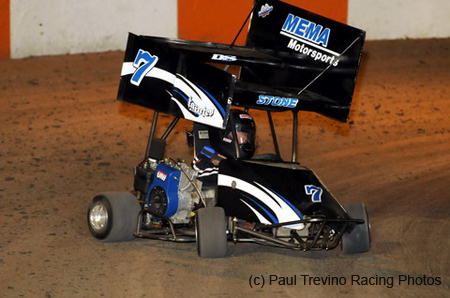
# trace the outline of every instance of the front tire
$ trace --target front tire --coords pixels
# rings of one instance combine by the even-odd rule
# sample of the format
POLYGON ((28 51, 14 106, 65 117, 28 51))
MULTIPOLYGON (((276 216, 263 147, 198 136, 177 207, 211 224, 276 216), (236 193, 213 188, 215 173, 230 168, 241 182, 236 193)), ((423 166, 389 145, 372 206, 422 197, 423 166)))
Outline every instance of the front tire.
POLYGON ((198 255, 203 258, 222 258, 227 256, 227 246, 226 223, 224 209, 219 207, 206 207, 198 210, 196 214, 196 236, 198 255))
POLYGON ((362 224, 358 224, 348 231, 345 232, 342 236, 342 250, 344 254, 350 254, 361 253, 369 251, 371 246, 371 235, 370 224, 368 214, 366 208, 364 204, 360 203, 347 206, 345 208, 350 218, 357 219, 363 219, 365 222, 362 224))
POLYGON ((87 217, 87 221, 90 232, 96 238, 102 241, 107 242, 129 241, 134 238, 133 234, 135 231, 137 224, 137 220, 141 207, 136 197, 130 193, 124 192, 106 192, 98 195, 93 198, 88 208, 87 217))

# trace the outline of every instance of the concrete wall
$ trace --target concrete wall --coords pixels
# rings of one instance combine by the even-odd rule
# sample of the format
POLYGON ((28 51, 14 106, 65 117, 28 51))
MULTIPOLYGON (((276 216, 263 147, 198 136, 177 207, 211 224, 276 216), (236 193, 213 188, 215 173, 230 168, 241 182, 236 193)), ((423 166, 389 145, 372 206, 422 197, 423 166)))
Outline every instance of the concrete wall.
POLYGON ((177 37, 177 0, 37 0, 11 0, 11 57, 16 58, 38 55, 46 55, 87 52, 95 52, 120 49, 124 49, 128 32, 135 32, 141 34, 172 37, 177 37))
POLYGON ((446 38, 450 37, 450 0, 349 0, 348 23, 367 32, 367 39, 389 39, 420 38, 432 38, 437 37, 446 38))
MULTIPOLYGON (((205 3, 210 3, 210 8, 225 7, 221 3, 225 1, 234 13, 251 4, 254 0, 80 0, 76 1, 62 0, 0 0, 0 58, 18 58, 31 56, 91 52, 124 49, 126 44, 127 32, 149 35, 189 38, 192 34, 184 24, 192 24, 191 20, 196 17, 204 19, 204 14, 193 13, 199 10, 194 7, 205 7, 205 3)), ((320 1, 298 0, 284 0, 291 3, 360 28, 367 32, 367 39, 384 39, 450 37, 450 24, 449 20, 450 0, 334 0, 320 1)), ((228 33, 225 29, 233 27, 220 23, 210 34, 220 40, 216 33, 228 33)), ((223 22, 229 22, 232 18, 222 16, 223 22)), ((248 13, 246 7, 243 16, 248 13)))

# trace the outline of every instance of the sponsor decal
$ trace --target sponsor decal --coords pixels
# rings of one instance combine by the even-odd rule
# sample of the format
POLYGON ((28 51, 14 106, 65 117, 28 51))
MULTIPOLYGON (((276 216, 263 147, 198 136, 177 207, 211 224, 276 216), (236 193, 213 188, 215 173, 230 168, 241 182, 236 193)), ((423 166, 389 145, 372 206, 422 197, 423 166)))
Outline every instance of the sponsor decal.
POLYGON ((273 10, 273 6, 270 6, 270 5, 266 3, 267 4, 262 5, 260 11, 258 12, 258 16, 263 18, 269 15, 272 10, 273 10))
POLYGON ((299 17, 289 14, 284 23, 281 31, 291 34, 301 39, 312 42, 327 48, 330 35, 330 28, 325 28, 321 25, 299 17))
POLYGON ((199 130, 198 133, 198 138, 201 139, 209 139, 209 134, 208 130, 199 130))
POLYGON ((306 185, 304 186, 305 192, 306 194, 311 196, 311 201, 314 203, 318 203, 322 202, 322 197, 323 189, 314 185, 306 185))
POLYGON ((237 57, 233 55, 214 54, 213 55, 211 59, 213 60, 222 61, 237 61, 237 57))
POLYGON ((259 105, 269 105, 277 107, 294 108, 297 106, 298 100, 297 98, 290 98, 274 96, 266 95, 259 95, 258 99, 256 103, 259 105))
POLYGON ((131 83, 137 86, 139 86, 142 80, 151 69, 155 66, 158 61, 159 58, 155 55, 151 55, 148 51, 145 51, 141 49, 140 48, 137 54, 133 63, 133 67, 136 69, 133 75, 130 80, 131 83))
POLYGON ((159 170, 158 169, 156 176, 156 177, 162 181, 165 181, 167 177, 167 176, 168 175, 163 172, 159 170))
POLYGON ((339 54, 333 52, 333 55, 328 55, 314 49, 305 45, 305 44, 300 42, 300 43, 295 39, 291 39, 288 44, 287 47, 288 48, 295 51, 303 54, 308 56, 312 58, 316 61, 320 61, 326 63, 327 63, 335 67, 338 66, 339 61, 337 57, 339 54))
POLYGON ((205 117, 212 117, 214 114, 215 109, 213 107, 209 107, 209 108, 201 104, 203 103, 199 102, 195 102, 195 101, 192 96, 189 98, 188 105, 188 110, 198 115, 205 117))
POLYGON ((173 90, 178 96, 171 98, 178 106, 183 114, 184 118, 197 122, 220 128, 223 126, 223 118, 225 114, 225 110, 215 98, 206 90, 200 86, 195 84, 179 74, 177 74, 173 90))
POLYGON ((327 48, 329 44, 329 40, 331 33, 330 29, 321 25, 300 17, 289 14, 286 19, 281 29, 280 34, 290 38, 287 48, 308 56, 316 61, 323 62, 335 67, 338 66, 340 53, 339 53, 327 48))
POLYGON ((242 119, 244 119, 253 120, 251 116, 247 114, 241 114, 238 116, 242 119))

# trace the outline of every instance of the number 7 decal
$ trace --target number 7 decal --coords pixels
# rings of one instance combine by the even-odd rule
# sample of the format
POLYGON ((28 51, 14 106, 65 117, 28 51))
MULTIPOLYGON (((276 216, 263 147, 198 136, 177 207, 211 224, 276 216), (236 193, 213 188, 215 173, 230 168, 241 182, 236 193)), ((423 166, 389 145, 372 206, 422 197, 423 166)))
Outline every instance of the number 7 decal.
POLYGON ((137 69, 131 78, 130 82, 135 85, 139 86, 142 80, 149 71, 154 67, 158 60, 158 57, 152 55, 148 52, 141 49, 139 49, 139 51, 133 63, 133 66, 137 69))
POLYGON ((304 188, 307 195, 311 195, 311 199, 313 203, 319 203, 322 201, 322 197, 323 189, 320 187, 319 187, 312 185, 305 185, 304 188))

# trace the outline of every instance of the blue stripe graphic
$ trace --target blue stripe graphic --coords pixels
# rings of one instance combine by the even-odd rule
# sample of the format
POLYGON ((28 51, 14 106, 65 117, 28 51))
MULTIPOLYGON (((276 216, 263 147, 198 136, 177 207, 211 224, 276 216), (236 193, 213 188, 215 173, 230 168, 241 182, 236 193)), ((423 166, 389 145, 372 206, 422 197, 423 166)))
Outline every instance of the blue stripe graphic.
POLYGON ((189 103, 189 98, 187 98, 187 96, 183 93, 177 89, 172 90, 177 93, 184 99, 185 99, 186 102, 189 103))
POLYGON ((251 201, 263 210, 271 219, 273 223, 279 223, 276 217, 275 217, 267 210, 261 205, 257 202, 251 198, 247 196, 242 194, 245 197, 251 201))
POLYGON ((219 103, 210 93, 200 86, 197 86, 202 90, 203 90, 214 103, 219 110, 223 118, 225 115, 225 111, 221 105, 219 103))
POLYGON ((285 203, 289 205, 300 218, 303 219, 303 215, 300 213, 296 207, 292 205, 292 203, 287 200, 282 196, 273 190, 272 189, 268 189, 274 193, 280 198, 284 201, 285 201, 285 203))

